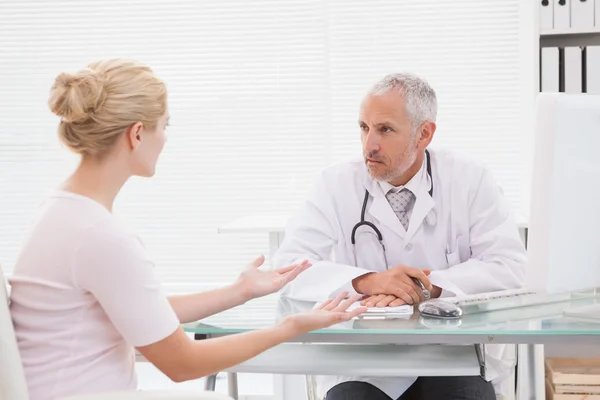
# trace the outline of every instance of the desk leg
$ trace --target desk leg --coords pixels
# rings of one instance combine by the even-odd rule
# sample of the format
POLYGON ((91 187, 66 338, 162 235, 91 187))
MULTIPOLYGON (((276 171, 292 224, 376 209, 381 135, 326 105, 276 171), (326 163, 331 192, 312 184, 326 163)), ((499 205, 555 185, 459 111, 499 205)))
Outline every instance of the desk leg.
POLYGON ((216 386, 216 381, 217 375, 215 374, 216 375, 211 375, 206 377, 205 380, 205 390, 208 391, 213 391, 214 393, 216 386))
MULTIPOLYGON (((216 384, 217 374, 212 375, 208 376, 205 379, 205 390, 208 391, 212 391, 214 392, 216 388, 216 384)), ((194 336, 194 340, 205 340, 210 338, 210 335, 204 334, 195 333, 194 336)))
POLYGON ((227 374, 228 388, 228 392, 229 396, 233 398, 234 400, 238 400, 239 399, 238 390, 238 380, 237 373, 230 372, 227 374))
POLYGON ((274 381, 274 399, 281 400, 308 400, 307 383, 305 375, 277 375, 273 375, 274 381))
POLYGON ((545 372, 544 349, 543 345, 521 345, 518 345, 518 371, 517 394, 517 400, 545 400, 545 372))

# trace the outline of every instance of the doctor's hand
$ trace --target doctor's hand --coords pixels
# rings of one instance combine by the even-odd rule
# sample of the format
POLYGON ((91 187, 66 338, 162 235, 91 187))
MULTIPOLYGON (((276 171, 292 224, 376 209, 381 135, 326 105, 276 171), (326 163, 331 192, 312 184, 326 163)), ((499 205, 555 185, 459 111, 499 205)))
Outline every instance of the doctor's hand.
POLYGON ((330 299, 322 304, 317 308, 309 311, 291 315, 285 318, 281 323, 293 330, 294 335, 296 335, 324 328, 343 322, 348 321, 366 311, 366 307, 362 307, 349 311, 346 310, 355 302, 359 300, 362 296, 358 295, 345 299, 348 293, 344 292, 339 295, 334 299, 330 299))
POLYGON ((245 267, 234 285, 243 295, 247 301, 256 298, 264 296, 278 291, 295 278, 302 272, 311 266, 310 262, 304 261, 299 264, 295 264, 278 269, 264 270, 258 269, 264 262, 265 258, 262 255, 245 267))
POLYGON ((373 295, 369 296, 361 301, 361 305, 371 308, 372 307, 382 308, 385 307, 395 307, 400 306, 406 304, 404 300, 393 295, 388 295, 382 294, 380 295, 373 295))
POLYGON ((424 286, 427 290, 432 291, 433 287, 427 276, 429 271, 425 271, 403 265, 399 265, 382 272, 366 274, 354 279, 352 283, 355 290, 360 293, 370 296, 361 303, 371 307, 376 306, 380 307, 391 306, 398 306, 404 304, 418 304, 424 300, 424 296, 423 292, 414 282, 412 278, 418 279, 424 286))

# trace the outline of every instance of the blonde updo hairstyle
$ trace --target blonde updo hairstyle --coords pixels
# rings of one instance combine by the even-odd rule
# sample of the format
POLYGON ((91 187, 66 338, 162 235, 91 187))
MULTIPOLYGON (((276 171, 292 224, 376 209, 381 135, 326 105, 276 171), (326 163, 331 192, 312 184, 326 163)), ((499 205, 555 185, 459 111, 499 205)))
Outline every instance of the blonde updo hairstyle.
POLYGON ((84 156, 98 156, 110 150, 120 136, 135 123, 141 122, 146 130, 155 130, 158 121, 165 114, 167 106, 167 91, 164 83, 156 76, 150 68, 133 61, 117 59, 94 62, 75 74, 61 73, 56 79, 51 91, 48 103, 52 112, 62 118, 58 130, 61 141, 71 150, 84 156))

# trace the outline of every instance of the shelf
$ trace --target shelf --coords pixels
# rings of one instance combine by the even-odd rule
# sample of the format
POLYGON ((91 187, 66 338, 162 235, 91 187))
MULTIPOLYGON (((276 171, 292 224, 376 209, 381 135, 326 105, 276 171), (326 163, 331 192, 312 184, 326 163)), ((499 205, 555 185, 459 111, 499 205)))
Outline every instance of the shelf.
POLYGON ((575 29, 571 28, 569 29, 543 30, 540 32, 540 36, 549 36, 566 35, 564 36, 571 35, 577 35, 596 34, 600 34, 600 27, 593 27, 595 28, 583 29, 575 29))

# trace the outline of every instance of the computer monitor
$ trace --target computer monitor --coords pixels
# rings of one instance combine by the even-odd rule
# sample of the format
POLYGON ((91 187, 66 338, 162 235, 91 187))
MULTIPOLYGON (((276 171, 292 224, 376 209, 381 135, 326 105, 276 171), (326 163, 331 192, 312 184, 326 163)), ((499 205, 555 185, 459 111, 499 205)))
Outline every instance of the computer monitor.
POLYGON ((539 93, 536 106, 535 143, 528 242, 528 256, 527 287, 538 292, 553 293, 568 291, 583 291, 593 288, 600 288, 600 96, 585 94, 539 93))

